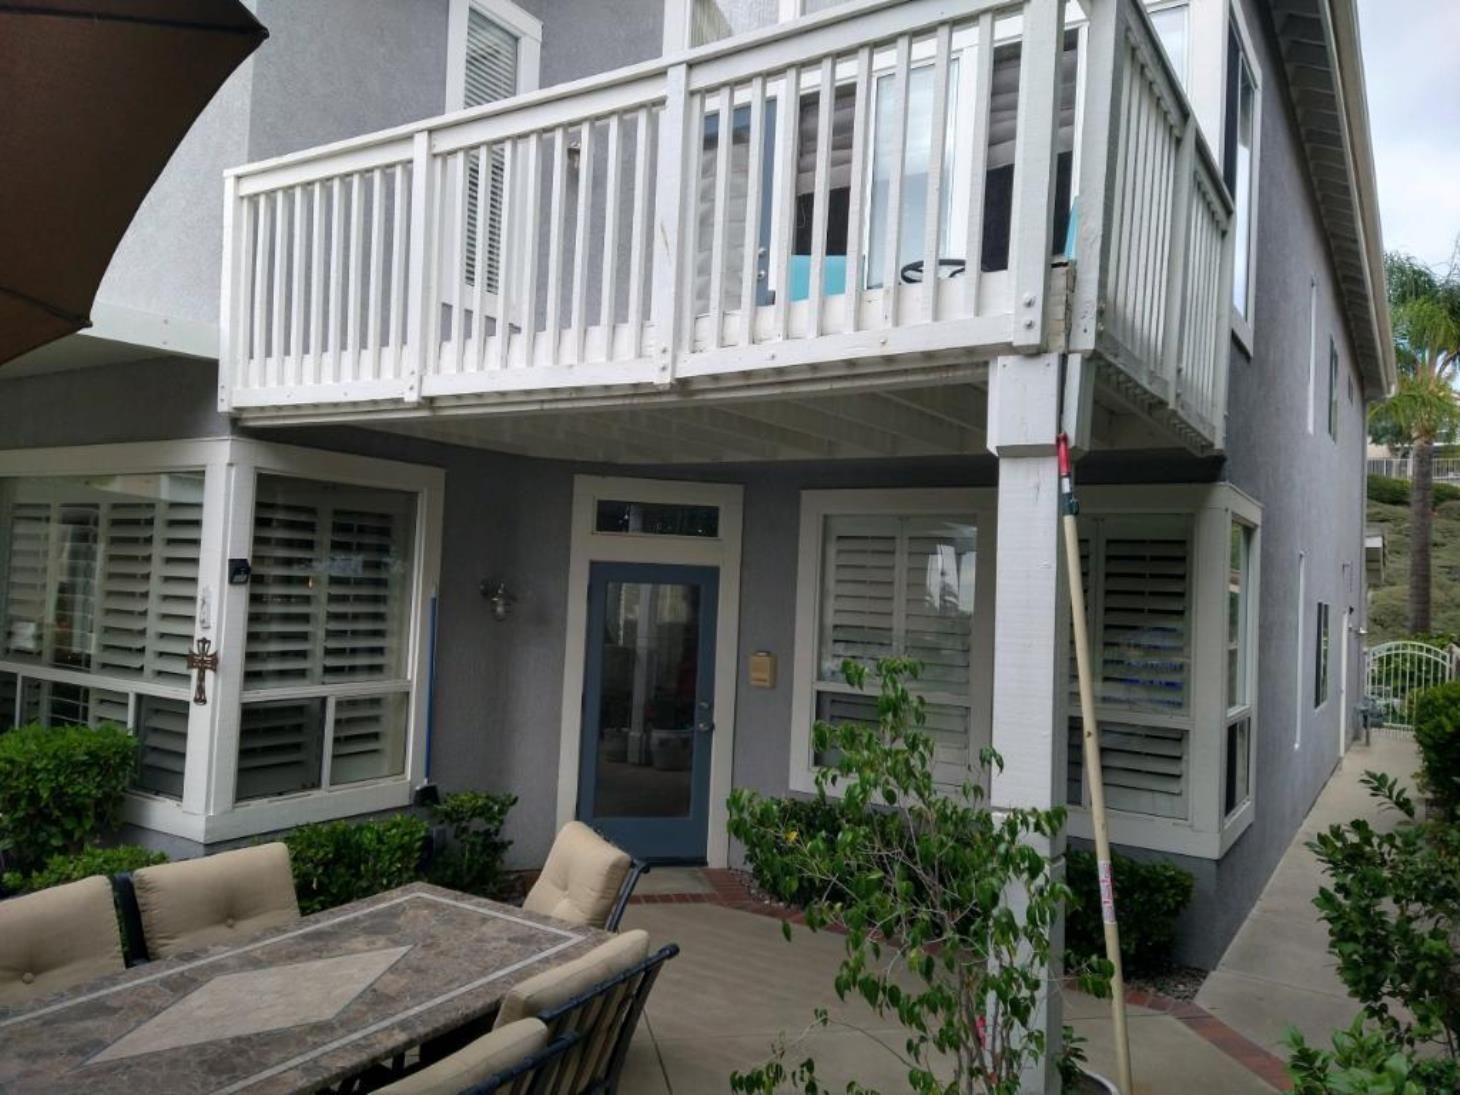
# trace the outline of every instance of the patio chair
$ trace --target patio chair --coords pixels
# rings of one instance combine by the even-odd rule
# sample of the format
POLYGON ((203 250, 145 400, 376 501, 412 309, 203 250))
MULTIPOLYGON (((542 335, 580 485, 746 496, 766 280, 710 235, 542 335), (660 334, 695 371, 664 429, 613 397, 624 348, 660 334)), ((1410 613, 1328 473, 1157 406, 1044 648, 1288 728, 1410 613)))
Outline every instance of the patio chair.
POLYGON ((0 1007, 22 1004, 35 998, 123 970, 123 954, 110 883, 103 875, 93 877, 0 901, 0 1007))
POLYGON ((553 1039, 575 1034, 580 1040, 559 1059, 539 1071, 535 1086, 529 1089, 537 1095, 609 1095, 616 1091, 631 1040, 651 989, 664 963, 680 951, 673 943, 649 956, 647 933, 636 929, 600 946, 582 958, 524 981, 512 990, 503 1003, 497 1022, 510 1024, 521 1015, 536 1012, 553 1039))
POLYGON ((522 903, 525 910, 579 925, 616 930, 615 912, 620 919, 634 883, 645 868, 641 864, 636 871, 631 856, 604 839, 582 822, 571 821, 558 833, 539 877, 522 903))
POLYGON ((148 954, 153 958, 163 958, 217 944, 241 942, 265 930, 289 923, 300 918, 287 847, 278 842, 135 870, 130 879, 148 954))
POLYGON ((374 1088, 377 1093, 393 1095, 455 1095, 467 1091, 502 1092, 527 1092, 533 1090, 535 1077, 540 1069, 565 1053, 577 1040, 577 1035, 558 1038, 550 1043, 547 1025, 537 1018, 525 1018, 498 1028, 472 1042, 449 1056, 383 1087, 374 1088))

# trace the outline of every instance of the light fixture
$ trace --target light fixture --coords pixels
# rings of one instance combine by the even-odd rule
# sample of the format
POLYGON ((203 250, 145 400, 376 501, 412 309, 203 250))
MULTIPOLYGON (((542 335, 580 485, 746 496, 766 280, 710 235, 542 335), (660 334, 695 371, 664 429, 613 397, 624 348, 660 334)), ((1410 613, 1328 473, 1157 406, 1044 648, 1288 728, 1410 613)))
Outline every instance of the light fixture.
POLYGON ((487 601, 493 618, 499 622, 507 619, 518 597, 507 589, 505 582, 495 579, 484 579, 480 584, 479 588, 482 595, 487 601))

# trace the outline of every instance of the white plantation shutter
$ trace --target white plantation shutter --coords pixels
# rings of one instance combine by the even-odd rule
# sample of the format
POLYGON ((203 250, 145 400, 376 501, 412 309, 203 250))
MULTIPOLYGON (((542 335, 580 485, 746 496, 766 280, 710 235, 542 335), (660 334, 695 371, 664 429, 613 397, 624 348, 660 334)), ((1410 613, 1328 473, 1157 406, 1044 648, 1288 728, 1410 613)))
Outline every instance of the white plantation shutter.
MULTIPOLYGON (((469 5, 464 80, 464 108, 479 106, 516 95, 519 89, 519 38, 476 7, 469 5)), ((489 161, 490 187, 488 195, 489 220, 486 244, 486 292, 498 292, 504 164, 502 151, 493 149, 489 161)), ((464 277, 474 285, 476 273, 478 168, 474 158, 469 161, 464 257, 464 277)))
POLYGON ((339 509, 332 514, 330 544, 331 567, 326 586, 323 662, 324 680, 332 681, 385 676, 396 660, 391 654, 399 639, 399 626, 393 626, 392 571, 395 565, 394 550, 398 537, 393 514, 339 509))
POLYGON ((317 788, 320 784, 324 700, 310 700, 243 703, 240 724, 240 740, 235 797, 240 800, 284 794, 317 788))
POLYGON ((331 783, 335 785, 402 774, 405 762, 405 733, 407 692, 384 696, 340 698, 336 703, 331 759, 331 783))
POLYGON ((53 528, 55 560, 54 628, 51 662, 77 668, 85 668, 91 665, 94 635, 100 538, 101 507, 93 503, 62 503, 57 508, 53 528))
POLYGON ((923 730, 935 739, 935 776, 945 785, 963 782, 970 764, 971 659, 976 531, 971 522, 953 518, 840 516, 827 519, 823 537, 822 626, 818 657, 817 718, 823 721, 876 721, 876 704, 873 695, 850 692, 840 668, 846 658, 866 663, 900 654, 922 663, 922 676, 909 687, 925 701, 926 722, 923 730))
POLYGON ((49 567, 51 524, 51 506, 46 503, 16 502, 11 509, 8 533, 9 552, 5 591, 4 648, 7 656, 40 656, 47 612, 47 587, 49 567))
POLYGON ((201 503, 161 502, 156 532, 154 583, 155 594, 150 609, 147 671, 149 676, 174 685, 187 685, 193 679, 186 666, 186 656, 193 639, 197 615, 198 576, 200 558, 203 508, 201 503))
POLYGON ((309 683, 314 679, 316 634, 319 606, 317 564, 320 554, 320 519, 316 506, 258 499, 255 506, 244 688, 264 688, 309 683))
POLYGON ((156 504, 151 501, 110 505, 105 524, 105 545, 102 557, 101 607, 97 667, 101 672, 120 675, 142 675, 146 669, 149 613, 152 597, 156 504))
POLYGON ((141 746, 137 785, 143 789, 172 798, 181 798, 183 787, 189 707, 186 701, 139 696, 134 732, 141 746))
MULTIPOLYGON (((1182 728, 1148 726, 1102 720, 1100 726, 1102 768, 1107 806, 1112 809, 1171 818, 1185 818, 1188 813, 1185 793, 1188 731, 1182 728)), ((1068 762, 1070 801, 1079 803, 1084 781, 1082 721, 1077 716, 1069 721, 1068 762)))

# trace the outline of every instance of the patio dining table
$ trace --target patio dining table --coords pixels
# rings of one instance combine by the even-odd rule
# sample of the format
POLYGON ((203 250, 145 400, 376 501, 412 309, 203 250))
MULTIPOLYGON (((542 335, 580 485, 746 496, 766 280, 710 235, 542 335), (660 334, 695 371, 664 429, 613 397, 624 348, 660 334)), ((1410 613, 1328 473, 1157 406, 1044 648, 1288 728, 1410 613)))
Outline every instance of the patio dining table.
POLYGON ((307 1092, 331 1085, 399 1052, 494 1012, 513 984, 576 957, 610 936, 427 884, 414 884, 308 917, 235 946, 218 947, 147 964, 13 1009, 0 1008, 0 1093, 76 1091, 158 1095, 307 1092))

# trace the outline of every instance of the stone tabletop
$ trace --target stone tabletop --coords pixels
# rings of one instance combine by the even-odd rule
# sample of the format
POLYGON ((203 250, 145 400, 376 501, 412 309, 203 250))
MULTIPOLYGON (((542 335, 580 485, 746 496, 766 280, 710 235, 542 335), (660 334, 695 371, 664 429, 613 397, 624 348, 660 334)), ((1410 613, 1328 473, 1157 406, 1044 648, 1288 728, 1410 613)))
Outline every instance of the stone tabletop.
POLYGON ((13 1009, 0 1008, 0 1091, 8 1095, 45 1091, 125 1092, 129 1095, 177 1095, 316 1091, 364 1067, 494 1010, 515 983, 578 956, 609 937, 605 934, 425 884, 414 884, 272 930, 239 947, 220 947, 149 964, 13 1009))

